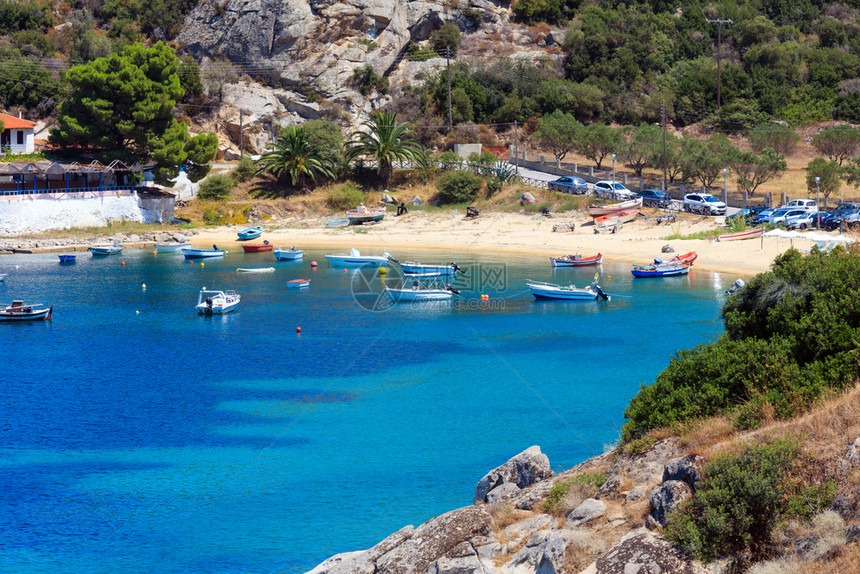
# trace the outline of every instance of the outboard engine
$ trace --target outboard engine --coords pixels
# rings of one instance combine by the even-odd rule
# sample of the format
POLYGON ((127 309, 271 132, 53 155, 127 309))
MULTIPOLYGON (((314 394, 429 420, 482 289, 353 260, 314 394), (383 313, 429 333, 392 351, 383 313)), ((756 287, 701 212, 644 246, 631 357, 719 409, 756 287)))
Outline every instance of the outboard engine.
POLYGON ((597 294, 597 296, 605 301, 609 301, 610 300, 610 296, 604 292, 600 286, 595 284, 594 289, 597 294))
POLYGON ((213 302, 211 297, 210 297, 205 300, 206 306, 205 311, 205 315, 212 315, 213 313, 213 302))
POLYGON ((732 295, 745 286, 747 284, 741 279, 737 279, 734 283, 732 287, 726 291, 726 294, 732 295))
POLYGON ((455 263, 457 262, 451 262, 451 266, 454 273, 464 273, 466 272, 455 263))

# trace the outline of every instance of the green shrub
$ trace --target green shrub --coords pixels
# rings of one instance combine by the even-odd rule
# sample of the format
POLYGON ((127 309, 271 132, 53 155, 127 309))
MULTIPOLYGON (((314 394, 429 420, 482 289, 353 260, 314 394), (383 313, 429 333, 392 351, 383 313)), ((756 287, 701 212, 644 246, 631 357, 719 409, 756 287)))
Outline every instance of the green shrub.
POLYGON ((254 161, 246 156, 240 159, 237 166, 232 172, 233 176, 237 182, 244 182, 250 180, 256 173, 257 167, 254 161))
POLYGON ((800 450, 796 442, 788 437, 766 444, 749 445, 736 455, 725 455, 717 457, 704 467, 704 477, 693 497, 673 512, 664 535, 698 559, 707 562, 727 554, 749 553, 754 559, 764 557, 771 548, 772 531, 786 513, 787 503, 794 491, 802 489, 803 485, 792 479, 792 473, 796 468, 800 450))
POLYGON ((208 225, 219 225, 224 222, 223 213, 219 209, 214 207, 211 207, 204 210, 203 214, 203 218, 204 222, 208 225))
POLYGON ((543 510, 545 513, 554 515, 558 513, 560 507, 563 500, 568 492, 574 485, 573 481, 561 481, 553 485, 543 503, 543 510))
POLYGON ((441 164, 441 168, 447 170, 453 169, 457 169, 462 166, 463 160, 460 155, 453 151, 445 151, 439 156, 439 160, 441 164))
POLYGON ((344 210, 353 209, 365 201, 365 194, 361 190, 350 184, 346 184, 330 191, 326 201, 327 206, 336 210, 344 210))
POLYGON ((200 183, 198 197, 204 200, 222 200, 228 198, 233 187, 234 183, 230 176, 221 174, 215 174, 200 183))
POLYGON ((475 200, 483 182, 482 178, 470 172, 464 171, 452 171, 442 175, 437 182, 437 187, 440 193, 440 200, 444 203, 463 203, 470 202, 475 200))

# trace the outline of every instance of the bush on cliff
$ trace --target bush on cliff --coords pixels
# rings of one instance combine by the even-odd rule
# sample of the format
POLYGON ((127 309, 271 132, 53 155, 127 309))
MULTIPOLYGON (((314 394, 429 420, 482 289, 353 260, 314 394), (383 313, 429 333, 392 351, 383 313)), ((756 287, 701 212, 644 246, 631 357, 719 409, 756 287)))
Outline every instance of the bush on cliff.
POLYGON ((727 332, 714 342, 678 352, 652 385, 642 387, 626 409, 621 441, 629 442, 648 430, 687 422, 719 413, 731 414, 738 428, 756 428, 764 417, 787 418, 802 412, 827 391, 841 389, 853 383, 860 374, 860 256, 856 247, 846 250, 839 248, 829 252, 814 251, 806 257, 792 249, 776 259, 770 272, 759 275, 726 302, 722 312, 727 332))
POLYGON ((202 182, 200 184, 198 195, 199 199, 206 200, 220 200, 227 199, 234 185, 233 179, 229 175, 219 174, 211 176, 202 182))
POLYGON ((437 184, 440 200, 444 203, 464 203, 473 201, 477 196, 483 182, 482 178, 468 171, 452 171, 444 174, 439 178, 437 184))

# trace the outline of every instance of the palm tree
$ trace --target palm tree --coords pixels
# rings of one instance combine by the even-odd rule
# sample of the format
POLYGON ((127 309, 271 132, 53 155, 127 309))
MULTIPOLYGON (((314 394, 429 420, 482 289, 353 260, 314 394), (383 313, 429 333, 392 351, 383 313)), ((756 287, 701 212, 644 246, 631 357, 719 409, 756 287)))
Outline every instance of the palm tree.
POLYGON ((366 131, 357 131, 352 134, 346 154, 350 160, 360 156, 369 156, 377 161, 379 177, 383 185, 387 185, 393 169, 392 165, 394 161, 414 161, 424 165, 426 161, 426 151, 421 144, 410 137, 414 132, 405 124, 398 125, 396 112, 373 112, 369 121, 362 124, 366 131))
POLYGON ((292 185, 299 188, 304 187, 306 176, 315 182, 319 176, 334 178, 332 158, 320 154, 311 143, 305 130, 301 127, 294 126, 282 131, 278 137, 272 149, 261 156, 257 162, 258 168, 257 173, 270 172, 280 178, 289 174, 292 185))

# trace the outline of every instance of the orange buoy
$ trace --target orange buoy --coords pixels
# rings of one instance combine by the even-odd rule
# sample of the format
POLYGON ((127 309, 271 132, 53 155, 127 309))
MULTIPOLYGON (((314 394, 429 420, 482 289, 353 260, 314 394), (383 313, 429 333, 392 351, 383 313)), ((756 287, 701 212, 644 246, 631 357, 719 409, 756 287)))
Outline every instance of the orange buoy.
POLYGON ((123 267, 126 265, 125 261, 122 261, 121 264, 123 267))
POLYGON ((296 332, 300 334, 301 332, 301 327, 296 327, 296 332))
POLYGON ((347 273, 347 269, 344 269, 344 273, 347 273))
POLYGON ((312 261, 311 263, 311 267, 317 267, 317 263, 316 261, 312 261))

